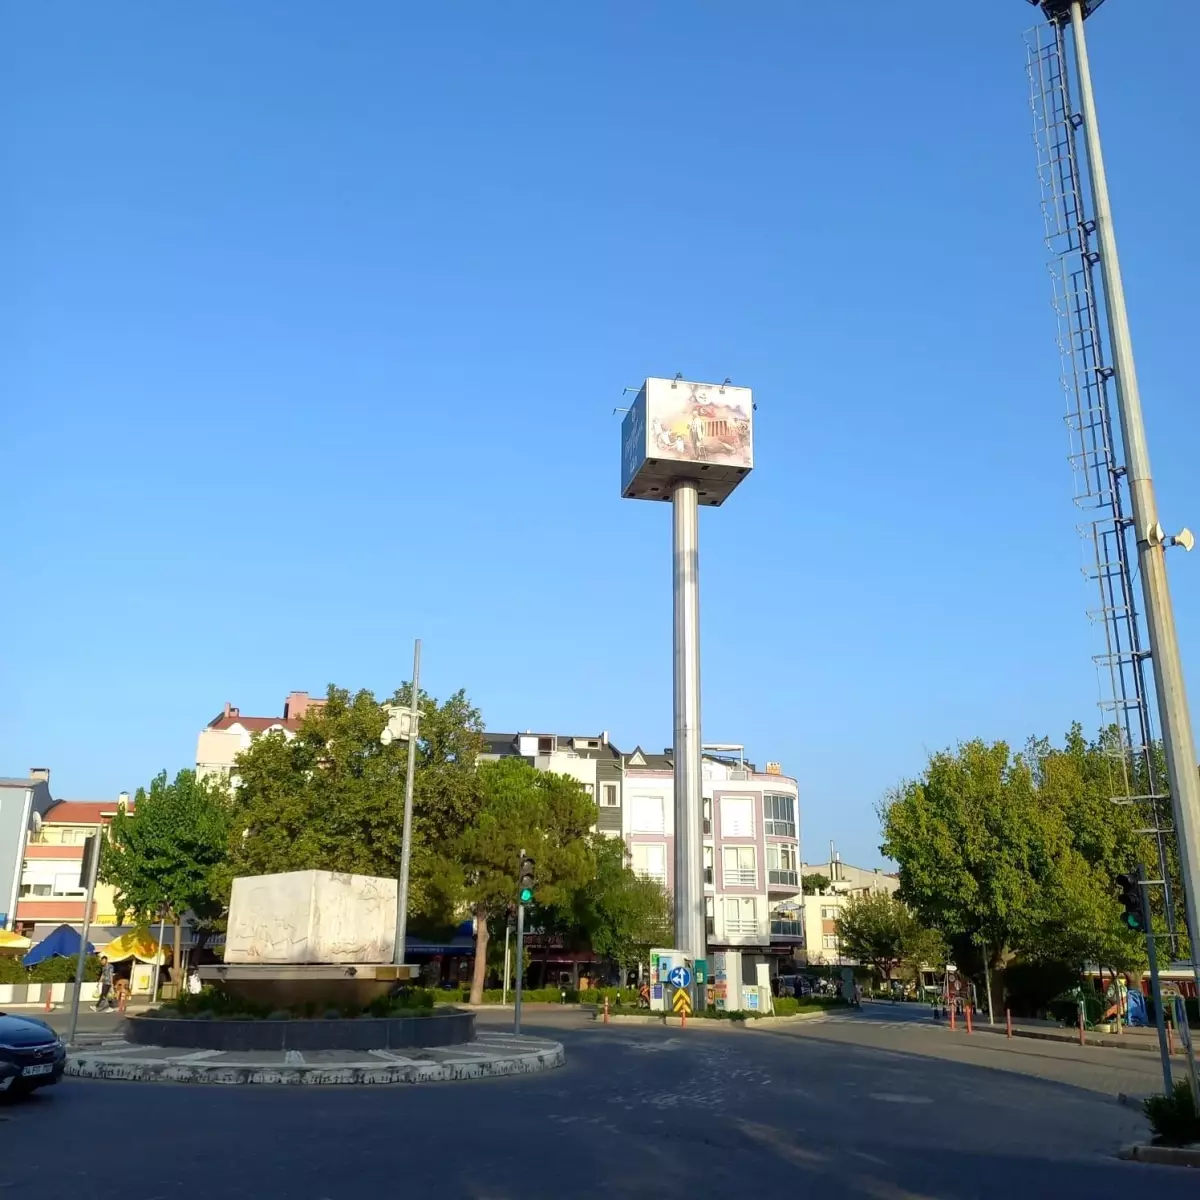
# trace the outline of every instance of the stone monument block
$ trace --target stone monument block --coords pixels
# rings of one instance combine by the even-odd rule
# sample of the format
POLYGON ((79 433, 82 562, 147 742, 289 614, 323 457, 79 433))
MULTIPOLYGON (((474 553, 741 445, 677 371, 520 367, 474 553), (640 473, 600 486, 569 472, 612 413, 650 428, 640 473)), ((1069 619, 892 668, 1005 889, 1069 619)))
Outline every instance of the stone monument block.
POLYGON ((397 880, 315 870, 256 876, 238 877, 233 881, 224 958, 225 964, 380 964, 392 962, 396 927, 397 880))

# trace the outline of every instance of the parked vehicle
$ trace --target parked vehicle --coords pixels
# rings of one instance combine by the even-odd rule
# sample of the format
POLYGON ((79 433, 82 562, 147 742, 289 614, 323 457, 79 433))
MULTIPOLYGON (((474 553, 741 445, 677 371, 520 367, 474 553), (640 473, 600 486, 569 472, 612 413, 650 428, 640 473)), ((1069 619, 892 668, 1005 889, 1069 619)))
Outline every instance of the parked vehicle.
POLYGON ((58 1083, 64 1072, 66 1061, 65 1045, 51 1027, 39 1020, 0 1012, 0 1093, 17 1094, 27 1093, 37 1088, 58 1083))

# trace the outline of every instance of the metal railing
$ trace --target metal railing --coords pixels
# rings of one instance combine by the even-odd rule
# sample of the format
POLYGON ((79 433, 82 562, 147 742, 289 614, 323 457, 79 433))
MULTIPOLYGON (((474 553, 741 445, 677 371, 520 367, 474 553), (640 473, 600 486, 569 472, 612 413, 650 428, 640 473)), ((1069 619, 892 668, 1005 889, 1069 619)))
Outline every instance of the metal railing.
POLYGON ((723 883, 725 887, 736 886, 748 886, 752 887, 757 885, 757 870, 753 867, 746 868, 742 867, 734 868, 726 867, 723 871, 723 883))

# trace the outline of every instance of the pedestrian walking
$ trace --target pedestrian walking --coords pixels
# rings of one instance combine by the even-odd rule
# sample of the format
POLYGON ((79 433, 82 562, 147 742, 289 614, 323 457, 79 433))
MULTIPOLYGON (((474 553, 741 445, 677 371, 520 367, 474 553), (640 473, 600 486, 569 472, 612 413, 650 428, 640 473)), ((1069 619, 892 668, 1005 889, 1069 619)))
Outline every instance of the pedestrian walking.
POLYGON ((106 956, 102 956, 100 960, 101 966, 101 972, 99 982, 99 992, 96 1004, 92 1006, 92 1012, 99 1012, 104 1007, 111 1008, 113 1004, 112 995, 114 980, 114 971, 106 956))

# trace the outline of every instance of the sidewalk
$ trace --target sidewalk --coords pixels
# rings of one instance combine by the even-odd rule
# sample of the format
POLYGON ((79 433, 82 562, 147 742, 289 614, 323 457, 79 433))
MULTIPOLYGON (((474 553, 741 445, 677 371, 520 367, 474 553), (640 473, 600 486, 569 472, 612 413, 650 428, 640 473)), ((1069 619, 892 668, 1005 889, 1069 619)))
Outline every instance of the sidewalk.
MULTIPOLYGON (((1085 1031, 1085 1045, 1159 1054, 1156 1028, 1152 1027, 1126 1028, 1120 1034, 1099 1032, 1094 1030, 1085 1031)), ((1016 1037, 1075 1044, 1079 1044, 1078 1028, 1068 1028, 1053 1022, 1028 1019, 1013 1019, 1012 1035, 1016 1037)), ((991 1026, 986 1020, 976 1017, 973 1026, 976 1033, 1006 1036, 1006 1029, 1003 1021, 991 1026)), ((1186 1057, 1186 1053, 1177 1036, 1168 1040, 1173 1056, 1186 1057)), ((957 1023, 957 1030, 965 1032, 965 1025, 961 1017, 957 1023)), ((946 1027, 949 1021, 942 1019, 938 1024, 946 1027)))

